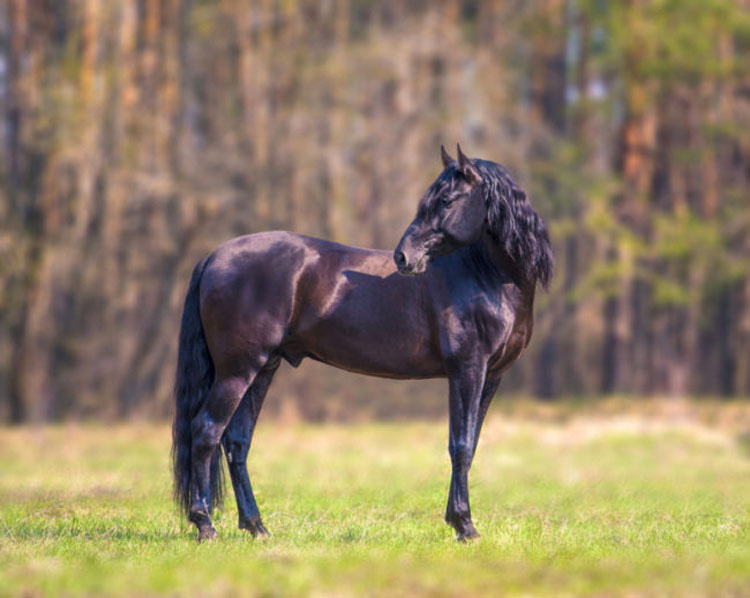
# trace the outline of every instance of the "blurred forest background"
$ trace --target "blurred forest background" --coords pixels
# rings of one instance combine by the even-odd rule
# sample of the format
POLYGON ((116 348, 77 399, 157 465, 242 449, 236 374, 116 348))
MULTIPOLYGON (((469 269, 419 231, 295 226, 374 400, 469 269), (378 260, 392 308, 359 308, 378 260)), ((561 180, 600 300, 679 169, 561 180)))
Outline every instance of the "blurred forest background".
MULTIPOLYGON (((750 396, 750 0, 509 0, 505 1, 305 0, 2 0, 0 15, 0 420, 19 422, 79 417, 163 416, 169 414, 179 318, 190 272, 196 261, 223 240, 245 233, 281 228, 358 245, 392 249, 414 213, 419 196, 440 171, 439 145, 460 142, 470 155, 499 161, 513 172, 551 228, 559 267, 550 293, 538 295, 535 334, 528 351, 507 376, 500 390, 545 397, 609 394, 750 396)), ((380 382, 307 362, 296 372, 287 366, 277 377, 265 409, 290 416, 317 419, 443 413, 447 402, 444 382, 380 382)))

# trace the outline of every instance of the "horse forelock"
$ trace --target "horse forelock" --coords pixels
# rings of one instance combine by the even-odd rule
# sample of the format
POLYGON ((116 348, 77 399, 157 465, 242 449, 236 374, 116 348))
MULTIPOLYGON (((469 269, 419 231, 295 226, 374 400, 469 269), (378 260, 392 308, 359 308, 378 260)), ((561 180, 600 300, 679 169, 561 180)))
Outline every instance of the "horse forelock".
POLYGON ((422 215, 432 214, 440 209, 442 200, 453 192, 456 187, 457 180, 455 167, 451 165, 446 167, 430 186, 420 200, 418 207, 418 213, 422 215))

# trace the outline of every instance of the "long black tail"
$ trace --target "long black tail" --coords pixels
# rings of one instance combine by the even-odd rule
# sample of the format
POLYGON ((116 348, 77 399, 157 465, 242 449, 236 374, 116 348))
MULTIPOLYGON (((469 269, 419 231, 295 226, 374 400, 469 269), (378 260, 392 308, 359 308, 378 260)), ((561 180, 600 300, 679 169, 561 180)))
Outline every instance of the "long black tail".
MULTIPOLYGON (((172 451, 175 502, 187 513, 190 507, 192 492, 192 476, 191 447, 192 443, 191 422, 205 401, 214 380, 214 367, 209 352, 205 337, 199 310, 199 295, 201 278, 209 258, 205 258, 198 263, 193 271, 184 305, 179 338, 178 359, 174 391, 175 399, 175 410, 172 433, 173 438, 172 451)), ((223 472, 221 460, 221 449, 219 445, 212 457, 210 490, 212 507, 220 505, 223 497, 223 472)))

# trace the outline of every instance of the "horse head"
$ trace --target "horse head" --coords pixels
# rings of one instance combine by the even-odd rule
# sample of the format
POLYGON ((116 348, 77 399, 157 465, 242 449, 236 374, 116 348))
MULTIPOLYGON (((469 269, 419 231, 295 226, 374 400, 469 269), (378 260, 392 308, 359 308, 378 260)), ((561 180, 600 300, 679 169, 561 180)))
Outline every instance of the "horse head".
POLYGON ((464 155, 459 144, 457 160, 452 158, 441 145, 441 152, 444 169, 420 200, 416 216, 405 232, 394 253, 394 259, 400 273, 406 275, 415 275, 424 273, 429 262, 436 257, 450 253, 479 239, 485 230, 487 211, 482 188, 482 176, 470 159, 464 155))

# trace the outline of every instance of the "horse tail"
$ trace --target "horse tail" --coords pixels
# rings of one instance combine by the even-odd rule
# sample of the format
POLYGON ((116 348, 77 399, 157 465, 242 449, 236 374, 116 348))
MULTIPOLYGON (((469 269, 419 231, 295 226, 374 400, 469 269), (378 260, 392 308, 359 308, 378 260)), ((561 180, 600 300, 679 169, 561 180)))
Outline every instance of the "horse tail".
MULTIPOLYGON (((205 268, 210 258, 208 257, 200 261, 193 271, 185 301, 180 328, 177 366, 174 390, 175 410, 172 431, 172 457, 174 484, 174 499, 184 512, 188 513, 190 507, 192 494, 192 464, 191 459, 192 439, 191 422, 204 403, 212 386, 215 376, 214 367, 208 348, 200 315, 199 297, 200 293, 200 282, 205 268)), ((210 492, 212 505, 220 505, 223 497, 223 474, 220 443, 211 458, 210 492)))

